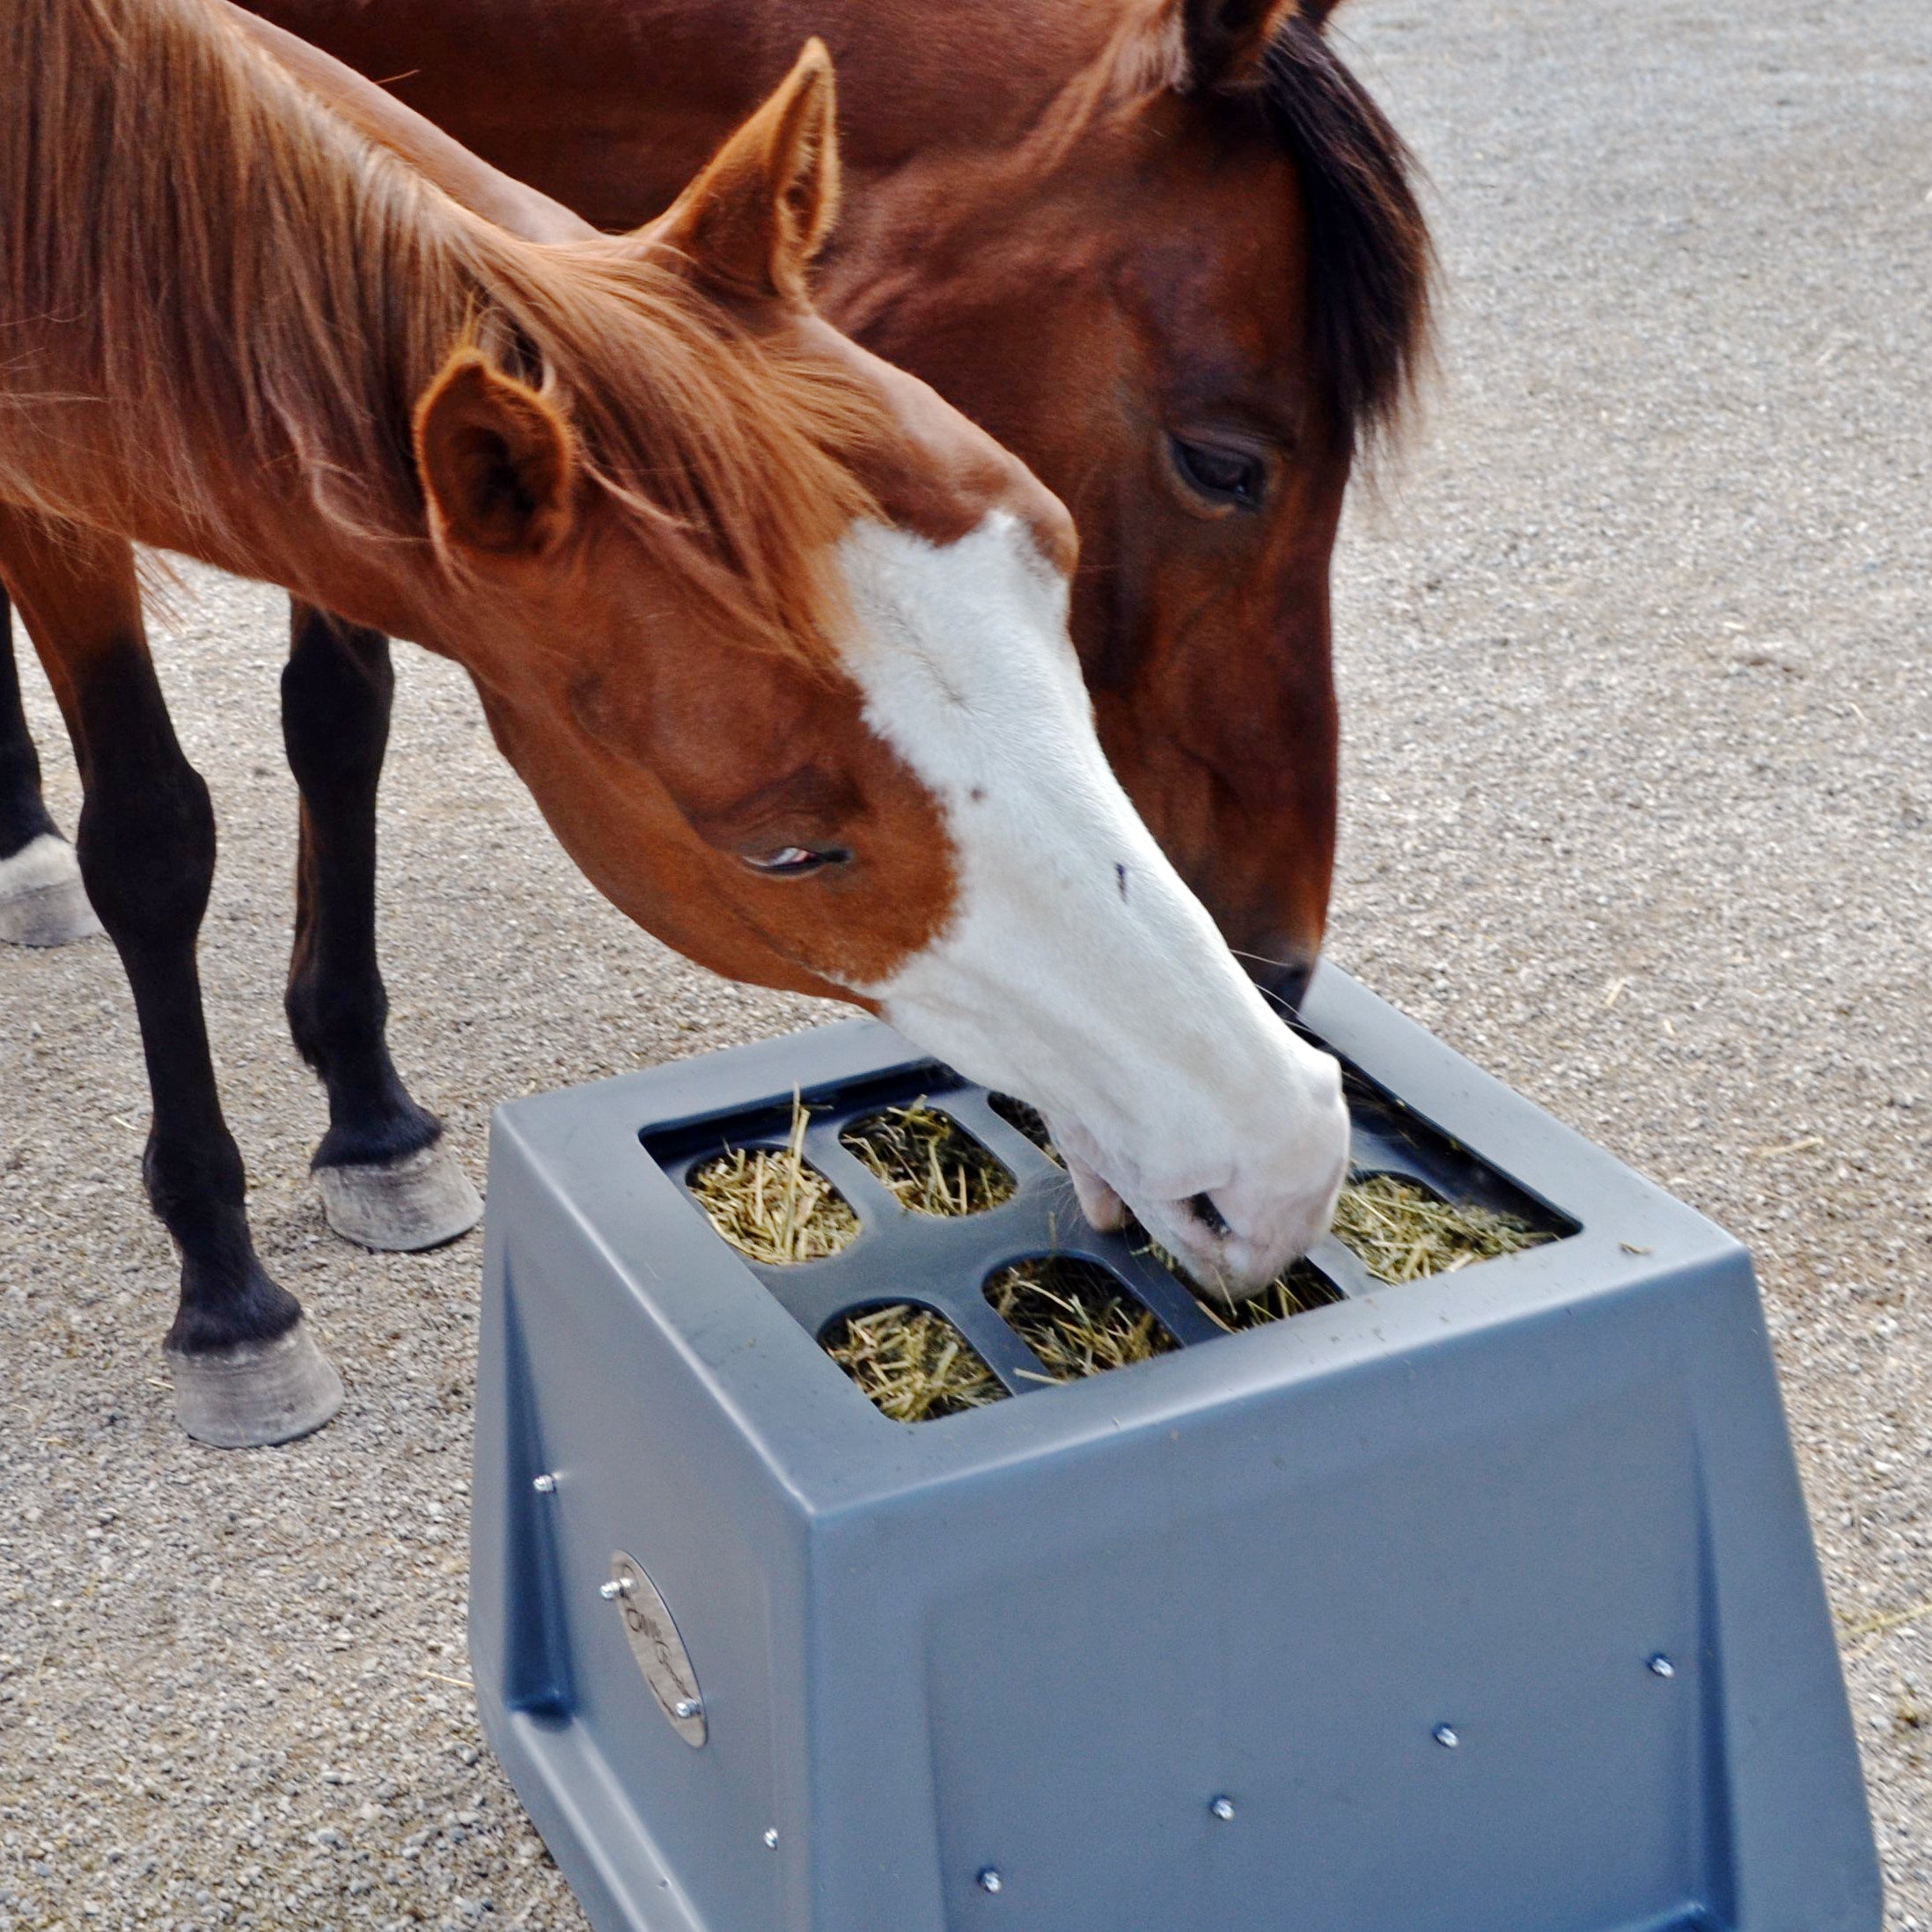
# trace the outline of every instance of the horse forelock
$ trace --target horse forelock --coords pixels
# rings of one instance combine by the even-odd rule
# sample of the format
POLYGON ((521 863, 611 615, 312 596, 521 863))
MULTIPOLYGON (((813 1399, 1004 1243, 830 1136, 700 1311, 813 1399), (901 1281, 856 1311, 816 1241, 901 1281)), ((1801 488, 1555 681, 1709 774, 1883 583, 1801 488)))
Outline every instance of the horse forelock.
POLYGON ((1311 345, 1326 411, 1345 444, 1372 443, 1397 426, 1427 364, 1433 312, 1434 249, 1415 187, 1416 165, 1407 144, 1324 35, 1325 16, 1291 11, 1243 84, 1223 88, 1194 85, 1177 9, 1160 4, 1130 11, 1099 58, 1064 91, 1030 145, 1032 169, 1042 173, 1062 164, 1106 119, 1142 112, 1179 94, 1217 122, 1248 122, 1291 162, 1297 174, 1309 265, 1311 345))
POLYGON ((1396 426, 1427 360, 1432 321, 1434 251, 1415 187, 1414 157, 1372 97, 1328 44, 1319 26, 1298 14, 1290 17, 1266 50, 1254 102, 1297 170, 1308 224, 1314 344, 1333 420, 1349 440, 1374 439, 1396 426))
POLYGON ((505 371, 544 388, 569 415, 591 489, 665 567, 742 640, 829 662, 841 593, 832 550, 871 501, 853 465, 861 449, 887 433, 883 410, 858 385, 735 321, 676 267, 634 243, 529 243, 469 214, 340 117, 202 0, 18 0, 0 31, 0 90, 29 104, 0 136, 0 311, 31 326, 36 365, 0 371, 0 400, 26 433, 14 463, 0 444, 0 484, 51 514, 98 522, 122 508, 89 494, 145 487, 202 547, 246 555, 263 475, 299 469, 317 512, 341 533, 378 547, 430 542, 409 437, 410 411, 455 349, 473 343, 505 371), (87 461, 60 459, 58 413, 85 410, 87 461))

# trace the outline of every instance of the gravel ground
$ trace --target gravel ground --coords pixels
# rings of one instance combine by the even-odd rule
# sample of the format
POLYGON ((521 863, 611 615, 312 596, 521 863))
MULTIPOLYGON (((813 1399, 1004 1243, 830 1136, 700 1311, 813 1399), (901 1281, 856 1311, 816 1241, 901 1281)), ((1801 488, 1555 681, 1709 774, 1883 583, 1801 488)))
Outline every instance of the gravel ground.
MULTIPOLYGON (((1925 553, 1932 418, 1932 30, 1921 0, 1761 0, 1726 13, 1661 0, 1560 11, 1536 0, 1360 0, 1346 18, 1358 56, 1431 170, 1451 291, 1442 386, 1422 434, 1350 526, 1340 571, 1348 808, 1334 954, 1471 1054, 1756 1245, 1869 1770, 1898 1928, 1932 1928, 1931 1419, 1922 1398, 1932 1353, 1932 1063, 1925 946, 1932 920, 1932 598, 1925 553)), ((423 1258, 363 1256, 327 1236, 304 1169, 324 1113, 278 1023, 295 814, 273 712, 283 618, 268 593, 192 572, 158 652, 187 743, 214 789, 226 842, 203 954, 212 1023, 264 1254, 309 1309, 351 1384, 349 1410, 316 1439, 252 1457, 201 1451, 172 1430, 155 1348, 172 1307, 172 1260, 135 1183, 146 1103, 128 992, 105 944, 0 961, 0 1928, 584 1924, 480 1739, 461 1634, 477 1241, 423 1258)), ((810 1008, 710 981, 630 930, 573 875, 492 751, 467 688, 443 665, 408 654, 385 811, 396 1054, 480 1177, 489 1108, 500 1098, 798 1025, 810 1008)), ((34 685, 36 724, 58 744, 52 705, 34 685)))

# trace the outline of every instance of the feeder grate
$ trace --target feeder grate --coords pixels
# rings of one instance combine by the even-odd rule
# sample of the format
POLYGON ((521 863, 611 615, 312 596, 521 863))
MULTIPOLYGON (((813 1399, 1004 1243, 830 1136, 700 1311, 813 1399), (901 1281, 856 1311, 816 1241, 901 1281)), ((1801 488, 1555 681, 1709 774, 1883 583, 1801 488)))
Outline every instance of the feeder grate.
POLYGON ((893 1079, 794 1095, 791 1104, 698 1120, 643 1136, 646 1151, 685 1184, 760 1278, 885 1414, 905 1422, 933 1421, 1259 1327, 1401 1282, 1561 1238, 1574 1227, 1352 1072, 1354 1181, 1335 1231, 1260 1297, 1231 1304, 1191 1282, 1136 1228, 1103 1235, 1086 1224, 1037 1110, 927 1063, 893 1079), (804 1211, 777 1197, 795 1188, 804 1211))

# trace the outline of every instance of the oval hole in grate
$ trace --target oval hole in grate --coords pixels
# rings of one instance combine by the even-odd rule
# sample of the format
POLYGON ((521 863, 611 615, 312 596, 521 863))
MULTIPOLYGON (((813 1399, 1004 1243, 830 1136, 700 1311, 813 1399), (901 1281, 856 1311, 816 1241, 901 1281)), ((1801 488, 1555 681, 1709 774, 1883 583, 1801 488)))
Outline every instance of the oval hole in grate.
POLYGON ((1051 1380, 1062 1383, 1139 1363, 1178 1347, 1172 1333, 1106 1268, 1076 1257, 1048 1256, 1027 1259, 1001 1269, 988 1280, 984 1291, 990 1304, 1039 1356, 1051 1380))
POLYGON ((1221 1328, 1231 1333, 1265 1326, 1345 1299, 1343 1293, 1311 1261, 1303 1259, 1293 1263, 1257 1295, 1232 1304, 1194 1279, 1176 1257, 1154 1240, 1136 1217, 1129 1217, 1127 1237, 1137 1254, 1162 1265, 1192 1296, 1199 1306, 1221 1328))
POLYGON ((820 1333, 820 1345, 883 1414, 907 1424, 931 1421, 1007 1399, 1008 1393, 963 1333, 941 1312, 918 1304, 898 1302, 870 1305, 841 1313, 820 1333))
POLYGON ((1296 1261, 1257 1296, 1230 1305, 1175 1270, 1204 1312, 1221 1327, 1232 1333, 1260 1327, 1344 1299, 1341 1291, 1311 1262, 1296 1261))
POLYGON ((1554 1232, 1474 1201, 1453 1201, 1416 1178, 1399 1172, 1371 1172, 1352 1175, 1339 1202, 1332 1231, 1378 1281, 1395 1285, 1406 1284, 1543 1244, 1555 1238, 1554 1232))
POLYGON ((841 1142, 869 1168, 907 1209, 936 1216, 962 1216, 986 1211, 1010 1199, 1016 1189, 1012 1175, 985 1147, 949 1114, 922 1101, 860 1118, 841 1130, 841 1142))
POLYGON ((822 1259, 848 1246, 862 1231, 858 1218, 841 1195, 793 1146, 729 1148, 690 1169, 686 1184, 721 1238, 750 1259, 768 1264, 796 1264, 822 1259))
POLYGON ((1037 1149, 1057 1164, 1064 1164, 1052 1142, 1045 1117, 1031 1104, 1003 1093, 992 1092, 988 1094, 988 1102, 993 1111, 1032 1142, 1037 1149))

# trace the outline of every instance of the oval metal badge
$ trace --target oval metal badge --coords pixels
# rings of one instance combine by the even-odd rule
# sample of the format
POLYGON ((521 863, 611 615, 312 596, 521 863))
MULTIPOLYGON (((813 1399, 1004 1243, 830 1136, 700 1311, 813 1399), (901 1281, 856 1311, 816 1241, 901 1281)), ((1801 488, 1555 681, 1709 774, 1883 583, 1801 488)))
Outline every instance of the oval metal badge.
POLYGON ((707 1743, 708 1728, 702 1699, 688 1655, 665 1600, 643 1568, 633 1557, 620 1550, 612 1554, 610 1583, 605 1590, 617 1605, 633 1656, 668 1722, 681 1738, 695 1749, 707 1743))

